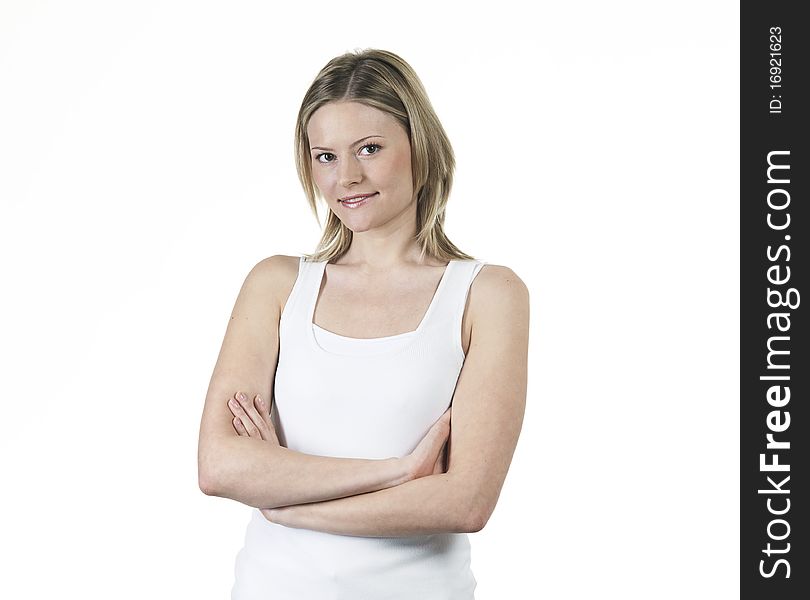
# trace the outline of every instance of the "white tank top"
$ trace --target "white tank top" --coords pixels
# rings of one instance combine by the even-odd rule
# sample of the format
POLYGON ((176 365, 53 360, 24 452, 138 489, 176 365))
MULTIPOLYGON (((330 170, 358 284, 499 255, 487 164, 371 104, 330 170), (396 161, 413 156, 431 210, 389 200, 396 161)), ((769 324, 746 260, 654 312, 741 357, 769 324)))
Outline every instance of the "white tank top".
MULTIPOLYGON (((314 324, 313 315, 327 262, 310 262, 300 257, 298 275, 279 322, 279 357, 274 386, 275 407, 272 415, 280 443, 290 449, 309 454, 334 457, 376 459, 407 456, 450 405, 464 359, 461 336, 462 317, 470 285, 485 261, 450 260, 422 321, 414 331, 386 337, 363 339, 338 335, 314 324)), ((270 522, 254 507, 246 532, 244 545, 237 555, 231 600, 265 599, 270 600, 363 600, 368 599, 473 600, 476 581, 470 568, 471 554, 467 533, 452 533, 396 538, 348 536, 288 527, 270 522)))

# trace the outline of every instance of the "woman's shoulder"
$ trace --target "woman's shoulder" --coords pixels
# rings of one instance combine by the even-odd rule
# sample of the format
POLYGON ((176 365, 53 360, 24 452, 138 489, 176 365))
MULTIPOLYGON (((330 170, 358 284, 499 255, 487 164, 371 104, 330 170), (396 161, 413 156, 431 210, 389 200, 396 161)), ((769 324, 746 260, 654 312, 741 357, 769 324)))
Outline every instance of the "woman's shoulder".
POLYGON ((529 291, 523 280, 509 266, 485 263, 472 282, 469 293, 470 299, 470 312, 474 322, 483 319, 488 319, 489 315, 515 312, 520 311, 529 304, 529 291))
POLYGON ((300 258, 299 256, 278 255, 272 255, 258 261, 253 267, 250 274, 269 283, 285 283, 292 275, 293 281, 298 273, 300 258))
POLYGON ((267 293, 272 295, 278 302, 279 310, 285 304, 298 276, 300 256, 280 255, 273 255, 262 259, 255 264, 248 275, 248 279, 252 280, 267 293))
POLYGON ((528 290, 522 279, 508 266, 493 264, 483 261, 479 261, 484 263, 479 273, 473 281, 472 288, 476 288, 480 294, 487 294, 500 295, 504 293, 528 294, 528 290))

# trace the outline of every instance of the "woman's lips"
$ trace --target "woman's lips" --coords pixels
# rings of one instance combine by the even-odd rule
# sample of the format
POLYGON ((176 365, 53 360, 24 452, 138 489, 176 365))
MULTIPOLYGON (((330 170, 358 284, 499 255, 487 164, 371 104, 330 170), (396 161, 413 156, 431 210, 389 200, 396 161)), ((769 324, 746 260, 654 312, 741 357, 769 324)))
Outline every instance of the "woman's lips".
POLYGON ((366 204, 372 198, 377 195, 376 191, 375 193, 365 196, 357 198, 353 198, 349 200, 340 200, 340 203, 347 208, 357 208, 366 204))

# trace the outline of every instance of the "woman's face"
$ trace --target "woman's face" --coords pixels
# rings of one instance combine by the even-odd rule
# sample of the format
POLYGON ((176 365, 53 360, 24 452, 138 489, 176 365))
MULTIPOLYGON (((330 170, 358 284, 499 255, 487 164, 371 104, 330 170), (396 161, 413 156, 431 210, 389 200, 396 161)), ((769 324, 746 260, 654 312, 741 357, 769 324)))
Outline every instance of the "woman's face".
POLYGON ((410 145, 407 133, 393 117, 375 108, 356 102, 332 102, 321 107, 313 114, 307 127, 309 141, 313 180, 331 209, 347 228, 356 233, 366 231, 396 221, 415 227, 415 201, 413 192, 410 145), (369 199, 355 205, 340 200, 358 194, 373 194, 369 199))

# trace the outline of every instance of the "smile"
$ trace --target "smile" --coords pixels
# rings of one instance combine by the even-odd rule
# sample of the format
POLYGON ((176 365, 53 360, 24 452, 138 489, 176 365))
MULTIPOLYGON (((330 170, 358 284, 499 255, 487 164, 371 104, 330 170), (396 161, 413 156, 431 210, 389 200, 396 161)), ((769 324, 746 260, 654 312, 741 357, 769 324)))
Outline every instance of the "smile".
POLYGON ((372 198, 377 195, 376 191, 375 193, 370 195, 353 198, 349 200, 339 200, 340 203, 347 208, 358 208, 364 205, 372 198))

